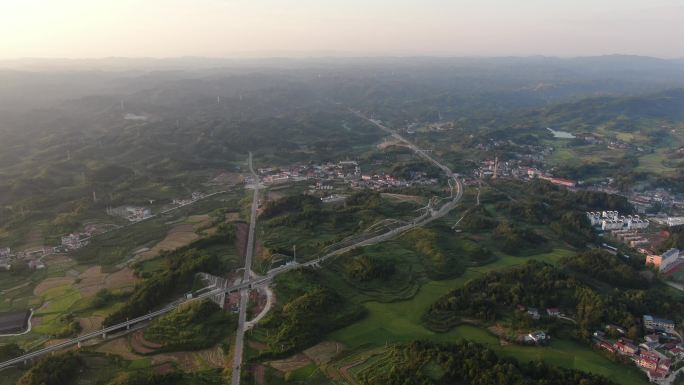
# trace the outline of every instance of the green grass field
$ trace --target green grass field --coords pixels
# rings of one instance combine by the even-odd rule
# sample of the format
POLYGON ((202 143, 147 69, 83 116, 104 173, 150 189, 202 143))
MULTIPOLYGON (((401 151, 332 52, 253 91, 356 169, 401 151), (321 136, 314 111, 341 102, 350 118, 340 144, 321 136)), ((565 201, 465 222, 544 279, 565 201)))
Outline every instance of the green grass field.
MULTIPOLYGON (((481 328, 470 326, 461 326, 453 329, 446 333, 435 333, 422 326, 420 321, 423 314, 434 301, 454 288, 479 275, 492 270, 504 268, 524 263, 528 258, 502 256, 494 263, 481 267, 468 268, 465 274, 459 278, 441 281, 430 281, 422 286, 415 297, 409 300, 389 303, 369 302, 363 303, 369 313, 364 319, 347 327, 331 333, 330 338, 341 342, 354 349, 363 349, 422 339, 444 342, 467 339, 485 344, 502 354, 511 356, 523 361, 540 359, 551 364, 602 374, 621 384, 630 385, 641 385, 647 383, 636 368, 614 363, 590 348, 571 341, 554 341, 551 346, 543 348, 516 346, 499 347, 498 339, 481 328)), ((564 256, 572 254, 569 250, 555 248, 554 252, 532 256, 538 260, 554 264, 564 256)))
POLYGON ((60 317, 76 309, 80 303, 81 296, 78 290, 71 286, 65 285, 48 290, 44 293, 43 298, 46 304, 36 311, 34 317, 40 317, 41 321, 33 330, 37 333, 46 334, 56 334, 65 326, 60 317))
POLYGON ((654 153, 646 155, 639 157, 639 165, 636 169, 636 171, 647 171, 657 173, 666 173, 676 171, 676 169, 665 166, 662 162, 665 160, 666 156, 664 153, 665 149, 661 149, 654 153))

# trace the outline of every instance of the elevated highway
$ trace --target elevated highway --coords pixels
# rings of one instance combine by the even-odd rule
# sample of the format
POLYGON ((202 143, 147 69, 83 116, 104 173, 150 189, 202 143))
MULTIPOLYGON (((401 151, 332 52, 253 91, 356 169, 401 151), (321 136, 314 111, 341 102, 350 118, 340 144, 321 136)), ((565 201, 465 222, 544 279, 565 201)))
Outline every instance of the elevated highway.
POLYGON ((28 362, 46 354, 76 346, 80 346, 81 342, 97 338, 106 338, 106 334, 124 330, 128 330, 138 324, 143 323, 170 312, 183 304, 204 299, 211 299, 215 297, 234 292, 240 292, 241 296, 239 320, 232 380, 232 385, 239 385, 242 359, 242 345, 244 341, 244 330, 247 299, 248 291, 253 288, 270 284, 273 278, 283 273, 303 267, 316 267, 327 260, 357 248, 376 244, 395 237, 414 228, 423 226, 446 215, 461 202, 464 190, 462 180, 447 167, 394 131, 377 122, 355 112, 356 115, 371 122, 397 139, 405 143, 419 155, 434 164, 442 170, 448 178, 450 189, 450 196, 442 199, 447 201, 438 208, 429 207, 425 213, 405 224, 398 222, 399 226, 395 227, 384 233, 378 234, 373 230, 368 235, 357 238, 350 238, 330 247, 324 254, 305 263, 291 262, 268 271, 265 276, 251 278, 251 261, 254 243, 254 231, 256 220, 256 211, 258 199, 258 178, 252 168, 250 153, 250 169, 257 180, 255 185, 243 281, 240 284, 228 287, 217 287, 189 299, 178 300, 160 309, 142 316, 86 334, 53 346, 34 351, 13 359, 0 363, 0 370, 12 366, 28 362))

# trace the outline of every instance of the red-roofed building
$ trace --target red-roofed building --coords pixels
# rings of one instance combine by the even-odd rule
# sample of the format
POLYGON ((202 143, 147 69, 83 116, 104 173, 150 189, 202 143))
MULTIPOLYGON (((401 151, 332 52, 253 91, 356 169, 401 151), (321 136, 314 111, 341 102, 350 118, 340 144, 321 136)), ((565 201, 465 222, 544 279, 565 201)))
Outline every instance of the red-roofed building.
POLYGON ((658 361, 650 358, 644 357, 640 357, 637 362, 637 364, 641 367, 649 370, 654 371, 657 369, 658 365, 658 361))
POLYGON ((637 354, 638 350, 637 346, 631 343, 622 341, 620 341, 615 344, 615 348, 623 354, 629 355, 633 355, 637 354))
POLYGON ((560 316, 561 313, 559 308, 555 308, 547 308, 547 312, 548 316, 552 317, 556 317, 560 316))
POLYGON ((616 349, 613 345, 606 341, 600 341, 598 345, 599 347, 608 351, 612 353, 616 353, 616 349))

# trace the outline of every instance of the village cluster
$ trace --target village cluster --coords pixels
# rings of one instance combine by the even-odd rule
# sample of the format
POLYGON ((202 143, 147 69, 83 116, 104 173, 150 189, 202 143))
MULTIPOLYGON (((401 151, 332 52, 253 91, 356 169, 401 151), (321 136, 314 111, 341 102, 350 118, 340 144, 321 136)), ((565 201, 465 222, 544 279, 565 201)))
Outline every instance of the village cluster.
POLYGON ((578 185, 578 181, 555 177, 534 167, 525 166, 520 160, 513 160, 500 162, 497 157, 493 160, 484 160, 481 164, 474 172, 475 176, 479 178, 498 178, 503 177, 524 180, 531 180, 536 178, 548 181, 553 184, 569 188, 573 188, 578 185))
MULTIPOLYGON (((345 184, 354 189, 370 189, 377 190, 395 187, 406 187, 418 185, 436 185, 439 181, 435 178, 428 178, 426 173, 421 171, 414 171, 409 173, 409 177, 405 179, 384 173, 363 173, 357 161, 339 161, 341 162, 306 165, 296 165, 284 168, 262 168, 258 170, 262 182, 267 185, 272 185, 290 182, 311 181, 309 188, 310 192, 333 190, 337 184, 345 184)), ((322 199, 331 199, 329 196, 322 199)))
POLYGON ((607 325, 605 331, 601 330, 595 331, 592 338, 595 345, 612 353, 626 357, 645 372, 653 382, 662 379, 669 375, 673 369, 680 367, 684 359, 684 344, 681 337, 675 330, 675 321, 663 319, 648 315, 643 315, 643 327, 646 334, 642 340, 636 341, 625 337, 626 330, 620 326, 612 325, 607 325))
MULTIPOLYGON (((44 269, 46 266, 42 258, 49 255, 67 253, 71 251, 79 249, 88 245, 92 237, 99 235, 120 227, 117 225, 103 225, 87 224, 82 231, 71 233, 61 237, 61 243, 56 246, 44 246, 22 251, 15 252, 8 247, 0 247, 0 270, 11 270, 13 266, 18 263, 26 263, 30 269, 37 270, 44 269)), ((132 224, 154 217, 151 209, 147 207, 142 207, 126 205, 115 208, 107 208, 106 211, 108 215, 122 218, 128 220, 132 224)), ((193 203, 207 196, 203 193, 194 191, 189 199, 174 199, 169 207, 160 212, 165 213, 173 210, 193 203)))
MULTIPOLYGON (((593 333, 592 340, 597 347, 628 358, 637 366, 646 372, 649 378, 655 382, 667 376, 675 369, 679 368, 684 361, 684 343, 681 336, 675 330, 675 321, 660 318, 650 315, 643 315, 643 328, 645 332, 643 339, 637 341, 626 337, 628 333, 626 329, 617 325, 605 325, 604 330, 597 330, 593 333)), ((537 308, 518 305, 517 311, 523 313, 533 321, 537 321, 543 318, 550 319, 562 319, 575 323, 573 319, 563 314, 559 308, 547 308, 544 312, 537 308)), ((519 342, 526 344, 539 345, 547 345, 552 337, 546 332, 539 330, 518 337, 519 342)))

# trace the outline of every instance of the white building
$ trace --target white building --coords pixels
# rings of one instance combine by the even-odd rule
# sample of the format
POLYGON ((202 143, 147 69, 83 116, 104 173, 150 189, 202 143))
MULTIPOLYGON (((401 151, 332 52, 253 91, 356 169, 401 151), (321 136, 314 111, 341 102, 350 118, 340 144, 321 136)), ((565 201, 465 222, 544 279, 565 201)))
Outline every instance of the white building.
POLYGON ((67 248, 72 250, 80 248, 88 244, 88 234, 73 233, 66 236, 62 237, 61 244, 67 248))
POLYGON ((668 217, 667 220, 667 225, 670 227, 684 225, 684 217, 668 217))
POLYGON ((603 231, 613 231, 626 229, 627 230, 638 230, 647 228, 650 224, 649 220, 642 219, 637 215, 620 216, 618 211, 604 211, 600 212, 587 212, 586 214, 592 226, 596 227, 600 226, 603 231))
POLYGON ((680 250, 676 249, 677 248, 672 248, 667 251, 661 255, 661 262, 659 268, 660 271, 665 271, 669 269, 673 266, 682 262, 680 256, 680 250))

